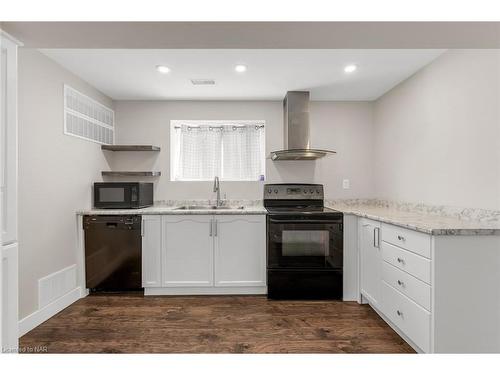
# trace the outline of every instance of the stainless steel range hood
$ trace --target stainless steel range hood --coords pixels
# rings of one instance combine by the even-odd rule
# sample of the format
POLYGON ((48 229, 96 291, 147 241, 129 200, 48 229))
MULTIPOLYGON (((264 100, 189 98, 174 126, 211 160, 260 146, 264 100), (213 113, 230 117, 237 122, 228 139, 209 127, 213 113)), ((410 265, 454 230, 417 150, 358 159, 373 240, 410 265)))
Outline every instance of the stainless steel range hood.
POLYGON ((272 160, 314 160, 336 152, 332 151, 310 148, 309 104, 309 92, 305 91, 288 91, 283 102, 284 116, 284 150, 275 151, 271 152, 270 156, 272 160))

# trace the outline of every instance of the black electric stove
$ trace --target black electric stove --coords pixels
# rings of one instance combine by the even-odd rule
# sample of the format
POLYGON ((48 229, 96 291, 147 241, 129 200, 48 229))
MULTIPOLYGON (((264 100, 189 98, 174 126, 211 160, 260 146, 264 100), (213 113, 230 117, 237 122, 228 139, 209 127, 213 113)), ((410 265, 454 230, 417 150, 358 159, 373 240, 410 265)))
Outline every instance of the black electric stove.
POLYGON ((268 298, 277 299, 342 299, 343 279, 343 214, 337 211, 324 206, 323 186, 318 184, 265 184, 264 189, 264 205, 268 211, 267 220, 267 264, 268 298))

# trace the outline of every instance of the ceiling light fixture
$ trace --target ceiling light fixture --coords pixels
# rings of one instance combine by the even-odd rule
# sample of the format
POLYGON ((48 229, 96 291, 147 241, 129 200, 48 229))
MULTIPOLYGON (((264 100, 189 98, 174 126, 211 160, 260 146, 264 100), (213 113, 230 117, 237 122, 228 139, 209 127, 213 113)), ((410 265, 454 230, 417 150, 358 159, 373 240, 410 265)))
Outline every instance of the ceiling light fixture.
POLYGON ((166 67, 168 66, 161 65, 157 65, 156 68, 156 69, 159 73, 166 74, 170 72, 170 68, 166 67))
POLYGON ((241 73, 245 72, 247 70, 247 66, 242 64, 239 64, 235 66, 235 70, 236 72, 241 73))
POLYGON ((352 73, 356 71, 357 70, 357 66, 354 64, 350 64, 344 67, 344 72, 347 73, 352 73))

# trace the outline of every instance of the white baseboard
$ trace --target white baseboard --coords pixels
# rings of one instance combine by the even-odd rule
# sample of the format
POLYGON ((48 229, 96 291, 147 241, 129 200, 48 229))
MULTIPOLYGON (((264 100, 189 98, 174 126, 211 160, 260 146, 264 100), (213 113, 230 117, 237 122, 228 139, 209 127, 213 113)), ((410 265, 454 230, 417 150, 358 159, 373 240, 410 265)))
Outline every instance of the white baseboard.
POLYGON ((81 288, 77 287, 64 295, 57 299, 40 309, 36 311, 24 318, 19 321, 19 338, 39 325, 81 298, 85 296, 85 293, 82 294, 81 288))

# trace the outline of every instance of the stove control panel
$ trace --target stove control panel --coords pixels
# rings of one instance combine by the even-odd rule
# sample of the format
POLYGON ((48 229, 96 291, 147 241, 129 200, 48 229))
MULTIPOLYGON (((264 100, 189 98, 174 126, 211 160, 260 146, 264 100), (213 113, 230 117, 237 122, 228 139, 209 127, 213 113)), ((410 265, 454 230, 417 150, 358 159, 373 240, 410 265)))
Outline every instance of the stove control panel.
POLYGON ((298 199, 302 200, 306 199, 323 200, 324 198, 323 185, 319 184, 264 184, 264 199, 298 199))

